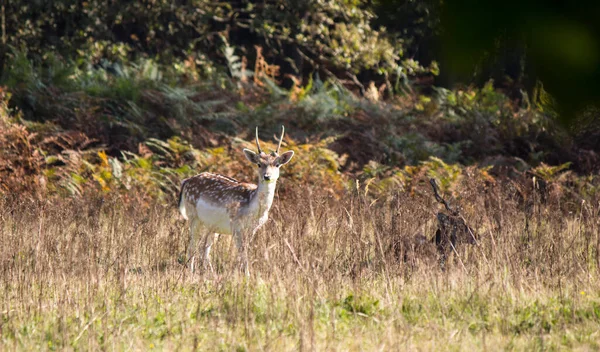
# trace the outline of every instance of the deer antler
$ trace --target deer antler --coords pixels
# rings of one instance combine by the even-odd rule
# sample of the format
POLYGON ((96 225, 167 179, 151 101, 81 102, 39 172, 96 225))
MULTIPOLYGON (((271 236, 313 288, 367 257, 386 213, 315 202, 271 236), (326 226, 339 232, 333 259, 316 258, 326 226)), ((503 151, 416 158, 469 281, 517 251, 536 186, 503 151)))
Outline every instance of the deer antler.
POLYGON ((436 182, 434 178, 430 178, 430 183, 433 189, 434 193, 434 195, 437 201, 445 206, 446 210, 452 214, 453 215, 458 215, 458 211, 453 210, 450 206, 447 201, 440 196, 438 192, 438 187, 436 182))
POLYGON ((256 125, 255 136, 256 143, 258 154, 262 154, 263 153, 260 147, 258 133, 258 128, 256 125))
POLYGON ((279 154, 279 152, 281 145, 284 135, 284 125, 282 125, 282 129, 281 136, 279 140, 279 142, 276 152, 276 154, 279 154))

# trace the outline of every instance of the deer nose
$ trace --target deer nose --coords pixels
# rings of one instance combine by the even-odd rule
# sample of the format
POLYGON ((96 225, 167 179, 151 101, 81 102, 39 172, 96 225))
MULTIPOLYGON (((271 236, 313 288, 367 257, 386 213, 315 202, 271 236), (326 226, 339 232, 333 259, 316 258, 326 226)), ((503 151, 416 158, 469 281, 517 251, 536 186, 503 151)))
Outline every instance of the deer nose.
POLYGON ((264 175, 264 179, 265 181, 269 181, 271 178, 271 176, 269 175, 264 175))

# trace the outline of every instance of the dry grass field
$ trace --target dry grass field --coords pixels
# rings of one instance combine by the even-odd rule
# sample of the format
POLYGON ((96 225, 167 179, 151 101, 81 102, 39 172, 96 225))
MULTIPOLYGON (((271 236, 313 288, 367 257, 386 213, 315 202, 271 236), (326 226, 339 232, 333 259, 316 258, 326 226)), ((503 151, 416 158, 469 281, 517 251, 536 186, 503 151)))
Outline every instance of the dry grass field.
POLYGON ((149 206, 119 199, 68 199, 52 201, 3 200, 0 209, 0 350, 235 350, 239 351, 354 350, 600 350, 600 297, 598 271, 600 241, 598 205, 583 204, 576 212, 559 211, 559 205, 536 203, 526 209, 511 199, 467 192, 462 200, 464 216, 479 235, 478 246, 458 246, 441 270, 433 243, 415 243, 415 235, 432 236, 436 229, 435 213, 442 208, 431 198, 399 194, 387 201, 371 202, 356 194, 337 201, 326 197, 302 198, 300 192, 276 198, 269 222, 250 245, 251 275, 248 279, 235 269, 235 248, 229 236, 220 237, 213 249, 214 272, 191 273, 181 264, 188 240, 188 228, 172 204, 149 206))

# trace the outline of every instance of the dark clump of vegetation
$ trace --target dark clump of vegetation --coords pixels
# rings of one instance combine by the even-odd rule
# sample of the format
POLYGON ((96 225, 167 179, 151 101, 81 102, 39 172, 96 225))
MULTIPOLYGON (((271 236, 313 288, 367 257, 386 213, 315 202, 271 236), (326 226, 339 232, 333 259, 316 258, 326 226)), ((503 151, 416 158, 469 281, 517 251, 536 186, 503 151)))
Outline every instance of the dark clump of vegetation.
POLYGON ((357 97, 342 85, 315 77, 306 85, 285 89, 277 86, 260 65, 250 72, 230 47, 226 47, 229 73, 210 80, 183 78, 189 73, 184 66, 167 66, 148 60, 122 67, 118 74, 90 66, 81 68, 56 58, 38 66, 18 52, 11 55, 3 81, 6 85, 2 92, 2 163, 0 184, 5 192, 18 190, 37 193, 70 195, 93 191, 128 193, 132 189, 140 189, 151 197, 174 197, 180 179, 202 170, 217 171, 244 178, 251 173, 238 152, 242 145, 250 146, 252 126, 259 125, 265 141, 282 123, 288 127, 288 147, 297 149, 299 157, 290 173, 296 180, 314 185, 327 183, 338 197, 349 192, 353 178, 373 185, 370 191, 385 194, 407 189, 423 177, 437 177, 444 189, 458 191, 454 185, 467 166, 474 166, 492 180, 526 182, 528 175, 536 175, 545 182, 556 183, 585 198, 596 193, 597 177, 587 175, 595 172, 600 164, 596 152, 579 145, 540 107, 516 103, 494 90, 491 82, 480 88, 450 91, 439 87, 431 97, 413 93, 385 101, 372 97, 357 97))

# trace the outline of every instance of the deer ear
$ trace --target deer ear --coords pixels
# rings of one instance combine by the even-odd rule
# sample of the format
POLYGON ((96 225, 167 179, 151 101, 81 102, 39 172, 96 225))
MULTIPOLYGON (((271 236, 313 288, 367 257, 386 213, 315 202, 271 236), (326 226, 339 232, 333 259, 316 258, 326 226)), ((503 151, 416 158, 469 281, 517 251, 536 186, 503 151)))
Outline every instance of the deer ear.
POLYGON ((248 149, 243 149, 243 151, 246 157, 251 163, 258 164, 260 163, 260 160, 259 155, 252 151, 248 149))
POLYGON ((291 159, 293 157, 294 153, 293 151, 287 151, 279 156, 277 159, 277 164, 280 166, 287 164, 291 159))

